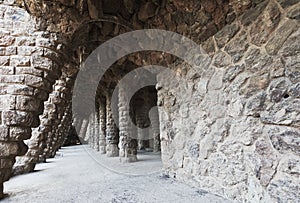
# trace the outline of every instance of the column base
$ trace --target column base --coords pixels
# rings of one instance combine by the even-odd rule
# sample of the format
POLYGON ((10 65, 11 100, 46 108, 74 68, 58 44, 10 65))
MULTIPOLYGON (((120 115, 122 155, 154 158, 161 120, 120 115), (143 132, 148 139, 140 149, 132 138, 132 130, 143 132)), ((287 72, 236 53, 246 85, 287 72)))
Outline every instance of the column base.
POLYGON ((119 156, 120 154, 120 162, 124 163, 135 162, 137 161, 137 151, 136 149, 132 149, 128 148, 126 149, 120 149, 119 156))
POLYGON ((106 146, 106 153, 107 157, 118 157, 119 155, 119 150, 117 144, 110 144, 106 146))
POLYGON ((120 157, 120 162, 123 163, 127 163, 136 162, 138 160, 136 155, 130 155, 132 156, 124 157, 120 157))
POLYGON ((15 175, 19 175, 32 172, 34 171, 35 165, 34 163, 29 163, 22 165, 18 165, 13 168, 13 171, 12 173, 15 177, 15 175))
POLYGON ((106 154, 106 147, 104 146, 100 146, 99 149, 100 154, 106 154))

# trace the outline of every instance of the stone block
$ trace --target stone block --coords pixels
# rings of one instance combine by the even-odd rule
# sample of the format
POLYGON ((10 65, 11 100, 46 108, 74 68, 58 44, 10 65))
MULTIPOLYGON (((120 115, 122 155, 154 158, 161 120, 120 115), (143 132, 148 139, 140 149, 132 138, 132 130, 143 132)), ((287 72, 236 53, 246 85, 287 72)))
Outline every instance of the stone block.
MULTIPOLYGON (((30 46, 19 46, 17 49, 18 55, 21 56, 30 56, 38 50, 38 47, 30 46)), ((42 56, 43 52, 41 49, 41 54, 42 56)))
POLYGON ((36 88, 43 89, 45 85, 45 82, 42 77, 38 77, 33 75, 27 75, 26 74, 25 79, 24 85, 25 84, 32 87, 36 88))
MULTIPOLYGON (((292 20, 289 20, 283 24, 276 32, 273 37, 269 40, 265 47, 267 52, 271 55, 273 55, 277 54, 277 53, 282 46, 283 44, 286 40, 291 34, 291 33, 297 29, 297 24, 296 22, 292 20)), ((294 41, 290 41, 291 45, 296 42, 294 42, 294 41)), ((293 51, 295 51, 294 49, 293 51)))
POLYGON ((35 46, 35 38, 31 37, 27 37, 27 36, 25 37, 17 37, 16 40, 16 45, 19 46, 35 46))
POLYGON ((24 82, 24 76, 20 75, 0 75, 0 83, 15 83, 20 84, 24 82))
POLYGON ((15 37, 11 36, 9 33, 5 33, 1 31, 0 34, 0 46, 9 46, 13 45, 15 41, 15 37))
POLYGON ((0 56, 4 56, 6 52, 6 48, 4 47, 0 47, 0 56))
POLYGON ((238 25, 236 24, 231 24, 226 26, 214 36, 215 39, 218 47, 221 48, 226 45, 226 43, 234 37, 239 30, 240 29, 238 25))
POLYGON ((3 120, 3 124, 7 125, 8 126, 15 126, 32 127, 38 127, 39 121, 38 116, 37 116, 30 112, 18 111, 3 111, 2 114, 3 120))
POLYGON ((31 128, 29 127, 9 127, 9 133, 10 131, 9 137, 10 141, 20 141, 29 139, 31 136, 31 128))
POLYGON ((222 80, 227 81, 231 81, 239 74, 244 71, 245 67, 245 65, 243 64, 242 65, 230 66, 228 69, 227 67, 224 77, 224 79, 222 80))
POLYGON ((13 75, 14 73, 14 69, 15 71, 14 67, 10 66, 2 66, 0 69, 0 75, 13 75))
POLYGON ((299 3, 299 0, 277 0, 280 5, 284 8, 286 8, 295 4, 299 3))
POLYGON ((280 20, 281 14, 279 9, 276 3, 272 2, 270 2, 267 7, 263 13, 252 25, 250 31, 251 39, 252 43, 258 46, 260 46, 265 43, 266 43, 270 35, 275 29, 277 27, 280 20))
POLYGON ((0 19, 0 28, 3 28, 7 30, 13 30, 13 25, 12 21, 0 19))
POLYGON ((268 186, 267 189, 268 193, 270 194, 273 199, 274 202, 297 202, 300 198, 299 189, 300 191, 300 183, 299 178, 296 178, 284 173, 277 173, 276 175, 268 186))
POLYGON ((8 46, 10 47, 6 47, 6 51, 5 55, 7 56, 16 55, 17 53, 17 47, 13 46, 8 46))
POLYGON ((1 125, 0 128, 0 141, 7 141, 9 138, 9 128, 6 126, 1 125))
POLYGON ((5 13, 4 18, 6 20, 11 20, 15 22, 28 22, 30 16, 29 15, 26 11, 27 10, 16 7, 8 7, 8 8, 5 13))
POLYGON ((38 69, 40 70, 44 70, 48 71, 52 70, 54 65, 53 66, 53 62, 49 59, 38 55, 32 55, 31 59, 32 65, 33 67, 38 69))
POLYGON ((289 88, 292 84, 290 83, 292 82, 288 80, 290 79, 284 78, 273 79, 269 86, 267 93, 270 98, 270 101, 273 102, 278 102, 283 99, 286 99, 283 97, 285 97, 287 93, 289 88))
POLYGON ((17 67, 20 66, 30 66, 31 64, 30 57, 28 56, 12 56, 10 59, 10 65, 13 66, 17 67))
POLYGON ((10 58, 7 56, 0 56, 0 64, 1 68, 3 66, 8 66, 9 64, 10 58))
POLYGON ((14 74, 19 75, 20 75, 24 74, 36 76, 41 77, 43 77, 44 73, 42 70, 38 70, 34 68, 30 67, 16 67, 15 71, 16 73, 14 74))
POLYGON ((286 58, 285 71, 285 75, 294 83, 300 82, 300 68, 299 70, 300 64, 300 54, 294 56, 286 58))
POLYGON ((36 41, 36 46, 43 47, 52 47, 53 45, 53 43, 49 40, 51 39, 45 38, 37 38, 36 41))
POLYGON ((246 26, 250 25, 253 21, 254 22, 263 11, 266 8, 268 1, 263 1, 265 2, 261 3, 255 7, 252 8, 248 10, 242 15, 241 20, 242 24, 246 26))
POLYGON ((2 142, 4 141, 0 142, 0 150, 1 158, 9 157, 14 156, 20 156, 25 154, 28 148, 27 147, 23 142, 2 142))
POLYGON ((27 111, 37 111, 40 105, 40 101, 37 99, 33 97, 23 96, 17 96, 16 101, 16 110, 27 111))
POLYGON ((225 47, 224 50, 232 57, 232 61, 235 63, 239 61, 243 56, 244 54, 247 50, 249 46, 247 42, 247 34, 244 30, 237 35, 237 40, 233 40, 233 41, 228 43, 225 47))
MULTIPOLYGON (((283 56, 286 57, 296 56, 295 59, 300 53, 300 31, 299 26, 298 26, 294 29, 297 30, 297 31, 290 35, 290 36, 284 43, 282 47, 279 51, 278 53, 283 56)), ((300 61, 296 59, 295 61, 300 61)), ((299 23, 297 24, 299 25, 299 23)))
POLYGON ((34 89, 25 85, 17 84, 0 84, 0 95, 6 94, 19 95, 28 95, 30 96, 34 94, 34 89))
POLYGON ((214 74, 209 82, 208 87, 209 92, 211 90, 217 90, 222 88, 223 84, 223 82, 224 70, 217 70, 214 74))
POLYGON ((299 156, 300 154, 300 132, 298 129, 294 128, 287 127, 281 126, 283 127, 271 128, 268 132, 268 134, 270 137, 273 147, 281 153, 284 154, 292 152, 294 154, 299 156))
POLYGON ((279 125, 294 125, 300 122, 300 103, 297 99, 287 98, 286 98, 277 103, 272 104, 265 109, 264 110, 261 114, 260 120, 264 123, 268 124, 279 125))
POLYGON ((15 104, 16 96, 8 95, 0 95, 0 111, 3 110, 14 110, 15 108, 15 104))
POLYGON ((229 55, 221 51, 217 52, 219 53, 215 53, 217 54, 215 55, 213 64, 217 67, 221 68, 224 67, 229 66, 231 63, 231 59, 229 55))
POLYGON ((292 19, 300 20, 300 7, 298 6, 294 8, 292 8, 292 9, 288 11, 287 16, 292 19))

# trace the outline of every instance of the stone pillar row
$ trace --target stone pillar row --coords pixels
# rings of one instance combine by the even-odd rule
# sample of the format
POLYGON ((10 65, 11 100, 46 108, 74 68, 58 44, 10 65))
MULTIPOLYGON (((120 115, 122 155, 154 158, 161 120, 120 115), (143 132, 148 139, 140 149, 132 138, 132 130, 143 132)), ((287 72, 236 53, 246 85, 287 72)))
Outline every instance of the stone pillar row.
MULTIPOLYGON (((119 155, 121 162, 132 162, 137 161, 137 149, 145 149, 151 147, 155 153, 160 151, 160 133, 158 109, 154 108, 149 115, 151 124, 149 129, 137 129, 136 126, 132 126, 130 111, 130 104, 129 106, 130 99, 126 94, 126 88, 125 84, 121 84, 118 90, 118 116, 119 130, 113 118, 113 113, 111 107, 111 94, 107 94, 98 100, 98 111, 90 115, 88 119, 81 121, 76 119, 76 124, 81 127, 76 129, 81 129, 79 134, 81 138, 88 137, 88 142, 90 147, 100 152, 100 154, 105 154, 109 157, 115 157, 119 155), (152 146, 148 146, 150 142, 152 146), (151 143, 150 141, 146 139, 151 139, 151 143)), ((135 103, 135 111, 131 113, 134 114, 134 118, 138 127, 143 128, 149 126, 148 113, 150 104, 148 104, 141 96, 135 103)))
POLYGON ((57 151, 61 148, 64 143, 71 128, 72 118, 71 107, 69 104, 68 106, 63 117, 54 134, 55 136, 54 138, 55 142, 52 142, 53 146, 52 147, 53 150, 48 152, 50 153, 49 154, 50 158, 55 156, 57 151))
MULTIPOLYGON (((65 77, 57 80, 53 87, 54 91, 50 94, 48 100, 44 104, 44 111, 40 118, 41 122, 39 127, 33 129, 31 138, 27 143, 29 149, 25 155, 17 158, 17 160, 13 168, 13 174, 20 174, 29 172, 33 171, 36 164, 40 161, 44 161, 48 158, 53 156, 53 153, 57 150, 57 146, 62 145, 61 141, 65 135, 59 135, 60 131, 59 126, 63 126, 62 123, 65 118, 69 118, 71 116, 70 107, 68 100, 70 96, 70 90, 68 90, 65 77)), ((69 127, 70 125, 66 126, 69 127)))
POLYGON ((55 91, 51 94, 56 96, 51 97, 51 102, 56 106, 55 110, 56 116, 52 121, 52 131, 48 133, 48 136, 45 144, 46 146, 43 152, 40 156, 40 161, 44 161, 48 158, 52 158, 55 156, 56 152, 63 144, 63 142, 69 132, 64 133, 64 130, 69 130, 71 126, 71 117, 72 117, 70 100, 71 98, 71 91, 70 86, 66 83, 72 83, 72 80, 66 79, 57 81, 57 85, 55 87, 55 91))

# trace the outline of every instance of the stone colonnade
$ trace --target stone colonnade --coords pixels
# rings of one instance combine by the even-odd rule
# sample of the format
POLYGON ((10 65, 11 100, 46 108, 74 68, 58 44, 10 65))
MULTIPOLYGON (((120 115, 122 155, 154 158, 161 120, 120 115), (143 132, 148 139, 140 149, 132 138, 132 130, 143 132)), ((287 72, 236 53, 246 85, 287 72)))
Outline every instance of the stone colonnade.
POLYGON ((132 162, 137 161, 137 150, 147 149, 156 152, 160 151, 159 125, 158 110, 157 108, 149 112, 149 105, 143 97, 148 97, 147 92, 142 92, 140 96, 134 102, 135 105, 129 105, 130 99, 126 94, 123 84, 118 88, 118 105, 117 107, 118 111, 116 116, 118 120, 115 122, 113 115, 113 111, 111 107, 111 94, 106 94, 101 96, 101 99, 98 99, 97 111, 90 115, 88 121, 84 120, 81 124, 79 136, 85 140, 87 136, 90 147, 109 157, 115 157, 119 156, 122 162, 132 162), (130 109, 130 106, 134 106, 134 109, 130 109), (118 128, 116 123, 116 122, 118 122, 118 128))

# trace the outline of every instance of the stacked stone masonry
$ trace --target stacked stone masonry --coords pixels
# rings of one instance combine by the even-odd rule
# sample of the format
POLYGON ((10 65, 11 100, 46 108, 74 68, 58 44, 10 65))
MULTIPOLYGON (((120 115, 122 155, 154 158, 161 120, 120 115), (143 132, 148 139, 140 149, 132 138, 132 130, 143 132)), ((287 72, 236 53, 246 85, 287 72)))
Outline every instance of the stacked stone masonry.
MULTIPOLYGON (((151 0, 133 1, 103 1, 84 0, 76 1, 56 0, 52 1, 16 0, 1 0, 0 5, 0 185, 0 198, 3 197, 3 183, 11 177, 12 173, 17 174, 33 171, 36 163, 54 156, 63 144, 72 125, 76 128, 82 143, 88 143, 92 148, 109 157, 120 156, 121 161, 126 162, 137 161, 138 149, 152 148, 155 153, 161 151, 163 169, 168 175, 189 184, 238 202, 300 202, 300 148, 299 144, 300 130, 300 2, 293 0, 249 0, 245 1, 225 0, 200 1, 190 0, 155 1, 151 0), (126 32, 145 28, 154 28, 172 31, 188 37, 200 45, 210 57, 205 59, 199 58, 200 65, 196 70, 180 60, 169 57, 167 65, 176 73, 176 77, 162 73, 157 76, 156 95, 141 90, 131 105, 127 105, 132 98, 128 98, 122 83, 118 90, 118 118, 114 120, 111 105, 112 92, 121 77, 136 67, 161 62, 162 53, 137 53, 119 60, 105 76, 103 81, 93 81, 99 85, 94 113, 81 118, 72 114, 72 93, 75 79, 82 63, 95 48, 112 37, 126 32), (157 102, 158 110, 151 107, 157 102), (130 120, 137 125, 132 127, 130 120)), ((85 90, 80 97, 85 98, 85 90)))

